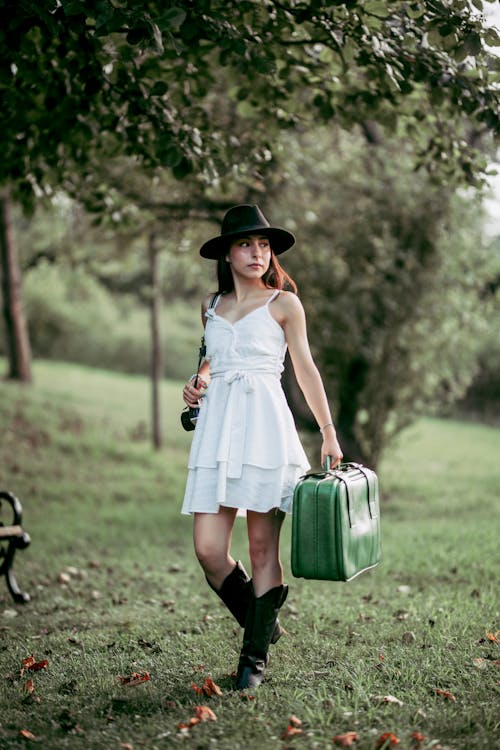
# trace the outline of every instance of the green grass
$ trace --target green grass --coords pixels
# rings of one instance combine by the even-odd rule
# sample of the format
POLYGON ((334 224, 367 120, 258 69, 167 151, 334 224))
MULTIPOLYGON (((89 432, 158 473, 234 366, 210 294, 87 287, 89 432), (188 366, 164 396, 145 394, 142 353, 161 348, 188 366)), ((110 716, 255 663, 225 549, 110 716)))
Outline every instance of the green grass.
MULTIPOLYGON (((206 585, 192 551, 190 519, 179 515, 190 435, 182 431, 177 419, 182 406, 179 384, 167 382, 163 387, 166 448, 154 454, 145 438, 149 401, 147 380, 62 364, 38 362, 33 388, 0 383, 0 486, 16 493, 24 505, 24 524, 33 539, 30 547, 16 555, 15 568, 19 583, 33 595, 29 606, 14 606, 0 581, 0 747, 8 750, 37 742, 21 738, 20 729, 32 731, 41 747, 107 750, 128 743, 136 748, 321 748, 333 747, 332 736, 351 730, 359 733, 357 748, 372 750, 382 732, 395 732, 402 748, 412 748, 411 732, 424 733, 423 748, 494 748, 498 737, 498 646, 485 636, 498 630, 498 524, 496 512, 500 474, 500 431, 488 427, 442 420, 421 420, 389 451, 379 473, 383 492, 383 565, 349 584, 294 580, 289 572, 290 521, 284 527, 282 554, 291 593, 280 617, 289 634, 273 647, 267 682, 250 701, 231 689, 231 674, 237 663, 241 633, 206 585), (22 688, 30 675, 20 676, 21 660, 31 654, 50 661, 47 669, 32 675, 36 690, 31 696, 22 688), (209 704, 218 720, 193 726, 186 737, 176 726, 191 717, 197 704, 209 704), (222 689, 222 697, 198 696, 191 687, 210 675, 222 689), (123 687, 117 676, 141 670, 149 671, 151 680, 136 687, 123 687), (280 739, 292 714, 301 718, 303 734, 287 740, 280 739), (452 692, 456 702, 437 696, 436 688, 452 692), (58 578, 70 566, 74 569, 65 585, 58 578), (396 696, 404 705, 383 702, 387 695, 396 696)), ((237 521, 233 552, 248 566, 244 521, 237 521)))

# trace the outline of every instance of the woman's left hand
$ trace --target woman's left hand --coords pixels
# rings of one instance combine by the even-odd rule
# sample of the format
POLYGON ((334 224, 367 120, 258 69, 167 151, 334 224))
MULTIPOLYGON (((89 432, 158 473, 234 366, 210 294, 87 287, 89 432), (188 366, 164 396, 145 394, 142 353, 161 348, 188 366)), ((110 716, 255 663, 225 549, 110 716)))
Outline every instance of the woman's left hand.
POLYGON ((327 456, 330 456, 331 462, 330 466, 333 468, 340 464, 343 458, 343 454, 335 433, 333 429, 331 429, 323 435, 323 441, 321 451, 321 464, 323 467, 327 456))
POLYGON ((208 388, 206 381, 201 376, 193 375, 188 383, 184 386, 183 393, 183 401, 190 407, 194 407, 199 406, 204 392, 208 388), (197 387, 194 386, 196 382, 197 387))

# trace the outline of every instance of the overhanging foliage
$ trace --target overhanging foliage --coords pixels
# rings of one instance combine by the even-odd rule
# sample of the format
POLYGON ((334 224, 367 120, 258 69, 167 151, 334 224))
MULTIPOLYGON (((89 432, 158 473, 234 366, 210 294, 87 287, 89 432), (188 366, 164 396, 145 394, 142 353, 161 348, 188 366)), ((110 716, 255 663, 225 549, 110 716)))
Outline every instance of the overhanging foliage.
POLYGON ((211 183, 239 171, 256 170, 272 158, 275 132, 298 124, 304 128, 331 121, 346 129, 373 120, 392 130, 405 131, 419 146, 418 163, 426 164, 448 180, 458 175, 472 182, 484 166, 481 155, 472 147, 483 133, 499 134, 498 59, 489 57, 486 45, 499 45, 498 32, 484 27, 481 2, 425 0, 412 2, 372 0, 341 2, 282 0, 179 0, 172 2, 97 0, 42 0, 36 3, 5 0, 2 5, 3 26, 0 32, 0 79, 2 150, 0 183, 14 183, 25 205, 47 184, 62 185, 73 192, 96 158, 124 154, 139 156, 145 163, 171 168, 178 179, 192 173, 211 183))

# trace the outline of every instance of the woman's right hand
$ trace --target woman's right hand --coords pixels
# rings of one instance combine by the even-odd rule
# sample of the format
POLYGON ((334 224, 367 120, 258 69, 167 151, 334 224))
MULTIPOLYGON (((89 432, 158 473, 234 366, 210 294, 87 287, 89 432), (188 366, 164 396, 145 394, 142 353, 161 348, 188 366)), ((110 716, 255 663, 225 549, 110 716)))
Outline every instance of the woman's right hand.
POLYGON ((200 376, 193 375, 183 389, 183 401, 190 407, 195 407, 199 406, 201 398, 207 387, 206 381, 200 376), (197 387, 194 386, 196 381, 197 387))

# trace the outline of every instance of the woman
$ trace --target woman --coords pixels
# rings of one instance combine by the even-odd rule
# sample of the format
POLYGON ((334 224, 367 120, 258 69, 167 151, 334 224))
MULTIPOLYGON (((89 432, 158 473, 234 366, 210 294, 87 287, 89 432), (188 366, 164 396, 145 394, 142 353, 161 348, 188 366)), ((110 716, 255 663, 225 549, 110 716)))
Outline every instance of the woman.
POLYGON ((296 377, 322 433, 321 463, 329 456, 334 467, 342 458, 322 381, 309 350, 304 310, 296 294, 296 285, 280 266, 276 256, 288 250, 296 240, 288 231, 271 226, 257 205, 239 205, 229 209, 222 223, 221 234, 205 243, 199 252, 203 257, 217 260, 219 291, 206 297, 201 306, 207 352, 197 383, 194 375, 184 388, 183 397, 188 406, 201 405, 190 455, 188 477, 182 513, 194 513, 194 549, 210 585, 245 630, 236 679, 238 689, 258 687, 263 680, 270 643, 275 643, 282 634, 277 615, 287 595, 279 553, 280 530, 286 513, 291 511, 294 485, 309 467, 280 383, 284 355, 288 346, 296 377), (237 514, 246 512, 252 579, 230 553, 232 529, 237 514), (294 291, 282 290, 287 283, 294 291))

